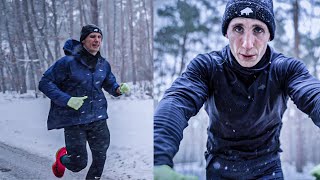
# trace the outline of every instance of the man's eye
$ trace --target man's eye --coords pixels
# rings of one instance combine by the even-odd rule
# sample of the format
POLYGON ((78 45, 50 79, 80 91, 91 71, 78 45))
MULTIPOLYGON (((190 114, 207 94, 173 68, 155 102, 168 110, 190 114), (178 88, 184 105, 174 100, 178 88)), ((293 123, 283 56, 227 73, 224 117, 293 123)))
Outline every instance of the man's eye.
POLYGON ((259 27, 255 27, 253 31, 256 33, 263 33, 264 31, 264 29, 259 27))
POLYGON ((93 35, 89 37, 92 38, 100 38, 100 40, 102 36, 98 35, 93 35))
POLYGON ((234 31, 239 33, 243 32, 243 28, 240 26, 236 26, 235 28, 234 26, 234 31))

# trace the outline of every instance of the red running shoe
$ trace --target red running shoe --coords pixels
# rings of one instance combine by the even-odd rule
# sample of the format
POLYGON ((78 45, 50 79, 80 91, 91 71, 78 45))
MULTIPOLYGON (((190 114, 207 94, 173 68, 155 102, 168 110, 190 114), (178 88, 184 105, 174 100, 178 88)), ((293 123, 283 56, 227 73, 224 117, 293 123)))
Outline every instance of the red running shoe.
POLYGON ((62 156, 67 154, 66 147, 63 147, 59 149, 56 153, 56 160, 54 164, 52 165, 52 169, 53 173, 56 177, 61 178, 64 174, 65 170, 65 166, 61 163, 60 159, 62 156))

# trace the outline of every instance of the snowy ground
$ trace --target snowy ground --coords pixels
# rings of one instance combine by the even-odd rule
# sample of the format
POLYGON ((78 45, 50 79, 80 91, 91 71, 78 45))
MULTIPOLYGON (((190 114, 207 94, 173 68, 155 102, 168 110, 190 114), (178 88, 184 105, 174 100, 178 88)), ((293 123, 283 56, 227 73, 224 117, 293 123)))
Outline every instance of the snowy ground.
MULTIPOLYGON (((111 142, 110 147, 107 153, 107 161, 102 179, 152 179, 153 155, 153 99, 144 100, 132 99, 128 98, 126 99, 108 99, 109 106, 108 113, 109 115, 108 124, 111 136, 111 142)), ((57 130, 47 131, 46 123, 49 107, 49 100, 46 98, 40 98, 36 99, 28 95, 21 97, 5 94, 7 95, 0 94, 0 141, 12 146, 18 147, 37 155, 54 160, 55 153, 58 148, 64 146, 64 141, 63 130, 57 130)), ((79 173, 85 174, 89 167, 79 173)), ((53 174, 48 174, 48 178, 52 178, 53 174)), ((48 168, 51 168, 51 164, 48 164, 48 168)), ((66 173, 72 173, 67 170, 66 173)))

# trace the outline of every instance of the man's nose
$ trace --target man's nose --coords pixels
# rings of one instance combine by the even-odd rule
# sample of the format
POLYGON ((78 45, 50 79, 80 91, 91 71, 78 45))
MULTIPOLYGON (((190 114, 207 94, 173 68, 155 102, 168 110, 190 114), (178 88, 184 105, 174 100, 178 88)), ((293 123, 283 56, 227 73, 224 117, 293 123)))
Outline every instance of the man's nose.
POLYGON ((248 32, 246 32, 243 37, 242 47, 246 49, 251 49, 253 47, 254 41, 254 37, 252 33, 248 32))

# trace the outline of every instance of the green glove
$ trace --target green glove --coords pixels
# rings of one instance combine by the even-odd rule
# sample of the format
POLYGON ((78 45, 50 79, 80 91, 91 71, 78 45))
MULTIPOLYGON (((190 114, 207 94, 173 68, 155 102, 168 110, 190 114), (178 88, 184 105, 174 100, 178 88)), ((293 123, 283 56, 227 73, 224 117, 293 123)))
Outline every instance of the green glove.
POLYGON ((72 108, 76 110, 77 110, 83 105, 84 101, 84 100, 88 98, 87 96, 82 96, 84 97, 71 97, 68 102, 67 105, 72 108))
POLYGON ((121 83, 120 88, 120 93, 123 94, 128 93, 130 90, 130 88, 128 84, 126 83, 121 83))
POLYGON ((198 178, 194 176, 185 176, 180 174, 176 172, 170 167, 166 165, 162 165, 160 166, 154 166, 154 180, 198 180, 198 178))
POLYGON ((315 177, 316 177, 316 180, 320 180, 320 165, 318 165, 311 170, 311 174, 315 177))

